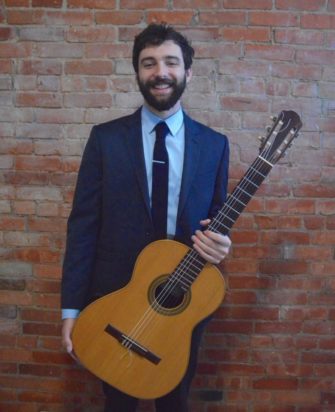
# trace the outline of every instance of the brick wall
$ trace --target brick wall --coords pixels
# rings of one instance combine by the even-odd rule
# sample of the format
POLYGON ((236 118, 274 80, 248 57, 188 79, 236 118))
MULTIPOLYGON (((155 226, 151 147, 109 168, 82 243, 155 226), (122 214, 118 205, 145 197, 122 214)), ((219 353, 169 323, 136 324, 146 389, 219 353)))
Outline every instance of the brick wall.
MULTIPOLYGON (((228 288, 225 300, 208 329, 201 351, 198 372, 192 391, 192 412, 318 412, 335 410, 335 264, 334 260, 335 226, 335 82, 335 0, 323 0, 0 0, 0 132, 1 136, 0 237, 0 410, 4 412, 93 412, 101 410, 100 387, 91 376, 77 367, 60 349, 59 289, 66 223, 82 151, 92 125, 133 111, 142 102, 133 77, 130 58, 133 36, 149 21, 167 21, 183 31, 192 41, 196 51, 193 80, 184 99, 184 106, 194 117, 229 135, 232 149, 230 188, 234 186, 258 153, 257 135, 261 134, 271 115, 283 109, 295 109, 304 121, 303 132, 286 157, 278 164, 238 222, 232 235, 234 247, 223 267, 228 288)), ((143 402, 143 410, 151 411, 151 402, 143 402)))

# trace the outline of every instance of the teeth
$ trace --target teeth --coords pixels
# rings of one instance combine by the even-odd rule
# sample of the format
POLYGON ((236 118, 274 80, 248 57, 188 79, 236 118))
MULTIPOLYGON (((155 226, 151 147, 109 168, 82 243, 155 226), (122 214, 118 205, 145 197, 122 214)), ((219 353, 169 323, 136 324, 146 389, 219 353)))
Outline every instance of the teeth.
POLYGON ((156 85, 155 88, 164 89, 171 87, 170 86, 166 84, 162 84, 160 85, 156 85))

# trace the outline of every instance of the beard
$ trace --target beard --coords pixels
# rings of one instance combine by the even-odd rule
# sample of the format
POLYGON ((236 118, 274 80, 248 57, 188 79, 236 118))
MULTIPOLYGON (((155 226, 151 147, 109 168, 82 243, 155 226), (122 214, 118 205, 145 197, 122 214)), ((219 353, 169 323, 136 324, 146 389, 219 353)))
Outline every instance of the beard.
POLYGON ((182 95, 186 87, 186 73, 182 80, 178 82, 174 80, 165 78, 157 77, 153 80, 150 80, 146 82, 142 82, 137 75, 137 81, 138 85, 143 97, 148 104, 159 112, 169 110, 178 102, 182 95), (172 89, 172 94, 158 98, 151 93, 151 88, 155 87, 158 85, 169 85, 172 89))

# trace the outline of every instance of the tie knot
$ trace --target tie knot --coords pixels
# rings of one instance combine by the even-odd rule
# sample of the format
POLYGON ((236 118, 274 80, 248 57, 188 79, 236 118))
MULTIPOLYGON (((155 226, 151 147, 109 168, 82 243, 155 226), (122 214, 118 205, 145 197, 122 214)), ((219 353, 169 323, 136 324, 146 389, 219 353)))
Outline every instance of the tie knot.
POLYGON ((165 139, 165 138, 169 132, 169 129, 166 123, 164 122, 159 122, 155 127, 156 134, 156 138, 165 139))

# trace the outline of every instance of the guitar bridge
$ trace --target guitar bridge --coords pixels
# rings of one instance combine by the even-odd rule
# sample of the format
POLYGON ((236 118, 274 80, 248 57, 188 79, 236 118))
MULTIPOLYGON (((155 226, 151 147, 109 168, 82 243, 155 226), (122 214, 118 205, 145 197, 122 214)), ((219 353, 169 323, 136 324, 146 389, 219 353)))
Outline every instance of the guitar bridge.
POLYGON ((114 327, 110 324, 108 324, 105 329, 105 332, 112 336, 121 344, 131 350, 135 353, 145 358, 154 364, 158 364, 162 359, 149 350, 141 345, 137 342, 114 327))

